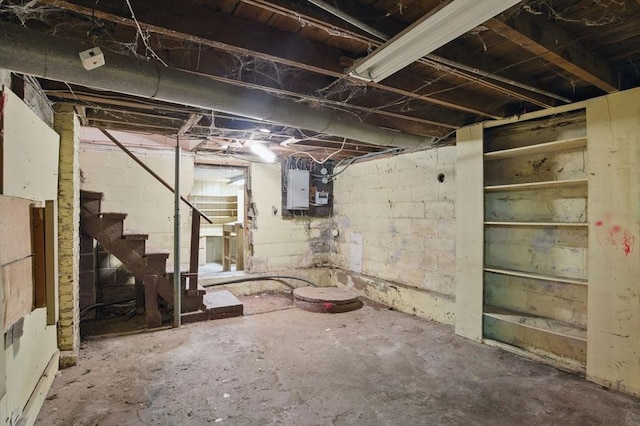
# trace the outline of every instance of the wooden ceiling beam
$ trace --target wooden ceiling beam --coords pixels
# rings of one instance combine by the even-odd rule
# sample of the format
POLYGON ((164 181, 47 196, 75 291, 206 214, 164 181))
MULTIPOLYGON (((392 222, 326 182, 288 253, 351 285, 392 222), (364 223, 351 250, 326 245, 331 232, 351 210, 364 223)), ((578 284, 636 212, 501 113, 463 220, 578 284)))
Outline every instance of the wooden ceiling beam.
POLYGON ((602 59, 584 47, 559 25, 551 22, 541 17, 525 13, 514 14, 506 23, 494 17, 484 24, 498 34, 556 66, 606 92, 610 93, 618 91, 619 84, 617 76, 613 69, 602 59))
MULTIPOLYGON (((280 74, 286 77, 276 80, 257 72, 253 74, 245 71, 236 73, 233 79, 218 74, 225 74, 219 69, 231 69, 230 65, 221 63, 225 61, 219 55, 208 52, 201 52, 198 58, 193 58, 189 51, 183 52, 173 49, 171 53, 170 59, 184 69, 191 70, 197 68, 201 70, 200 74, 218 81, 267 92, 279 96, 293 97, 315 105, 320 105, 341 110, 351 110, 372 115, 377 115, 420 124, 424 126, 423 132, 432 132, 434 127, 439 127, 449 129, 457 128, 465 124, 465 115, 451 116, 450 111, 428 104, 424 105, 430 109, 428 119, 410 112, 401 114, 382 108, 370 102, 365 103, 357 97, 350 97, 348 102, 317 96, 317 88, 327 86, 332 81, 317 75, 305 75, 303 71, 297 70, 296 78, 288 78, 291 74, 283 68, 280 74)), ((387 89, 382 92, 389 92, 399 96, 406 96, 404 91, 397 92, 387 89)), ((421 100, 419 94, 413 93, 407 100, 413 99, 421 100)), ((364 82, 358 81, 358 86, 362 86, 364 82)))
POLYGON ((189 117, 180 128, 178 132, 178 136, 183 136, 191 129, 198 124, 199 121, 203 118, 203 114, 191 114, 189 117))
POLYGON ((53 90, 44 90, 47 97, 51 99, 63 99, 71 101, 75 100, 85 104, 86 107, 98 107, 102 105, 107 105, 120 106, 126 108, 132 108, 140 110, 153 111, 160 113, 167 114, 171 113, 186 114, 197 112, 194 108, 185 106, 183 107, 176 107, 175 105, 161 104, 155 100, 153 104, 147 103, 143 103, 138 99, 133 98, 127 95, 118 95, 117 99, 109 95, 106 96, 101 94, 92 92, 88 93, 75 90, 72 92, 67 89, 55 89, 53 90))
MULTIPOLYGON (((344 67, 340 62, 346 52, 328 45, 247 20, 219 13, 190 2, 188 7, 176 8, 176 2, 169 0, 131 0, 140 27, 144 30, 177 40, 182 40, 211 47, 235 54, 249 56, 310 71, 335 78, 349 78, 344 73, 344 67)), ((416 93, 416 86, 403 86, 406 81, 424 81, 424 77, 408 71, 403 71, 396 76, 403 78, 391 79, 383 84, 353 80, 360 84, 364 84, 414 99, 449 109, 478 115, 488 118, 499 118, 502 116, 487 110, 484 102, 478 102, 471 96, 449 96, 445 94, 432 96, 427 93, 416 93)), ((136 22, 130 18, 124 2, 100 2, 94 11, 94 0, 39 0, 39 2, 87 16, 132 27, 136 27, 136 22)), ((441 83, 435 82, 428 88, 436 93, 451 86, 440 87, 441 83)))
MULTIPOLYGON (((487 80, 476 65, 471 66, 466 65, 471 57, 475 59, 475 55, 468 56, 456 61, 464 68, 476 70, 471 73, 447 64, 456 59, 445 56, 428 55, 418 61, 437 70, 450 73, 461 79, 477 84, 498 94, 508 96, 546 108, 556 104, 548 101, 548 96, 538 89, 538 83, 530 81, 521 81, 519 76, 513 75, 511 79, 517 84, 506 84, 487 80), (527 90, 522 90, 522 85, 531 87, 527 90)), ((307 24, 313 25, 326 31, 331 32, 335 25, 340 26, 341 36, 348 36, 372 47, 380 47, 383 43, 380 39, 344 23, 341 19, 336 18, 326 12, 305 8, 288 0, 241 0, 242 2, 251 4, 290 18, 298 18, 307 24)), ((407 24, 389 15, 383 15, 380 11, 372 7, 361 4, 341 4, 339 9, 356 18, 361 17, 381 16, 375 28, 380 27, 381 32, 390 35, 394 35, 406 28, 407 24)), ((416 74, 405 68, 384 80, 384 84, 368 82, 368 85, 375 87, 386 87, 385 91, 404 86, 403 81, 414 79, 416 74)), ((441 92, 441 88, 436 85, 430 85, 429 90, 420 92, 425 96, 432 96, 428 93, 438 93, 437 99, 451 100, 451 96, 441 92)), ((493 112, 493 115, 484 115, 488 118, 498 118, 501 114, 493 112)), ((459 94, 456 99, 465 99, 465 94, 459 94)), ((467 110, 467 112, 483 115, 481 112, 467 110)), ((351 66, 353 61, 343 65, 347 68, 351 66)))

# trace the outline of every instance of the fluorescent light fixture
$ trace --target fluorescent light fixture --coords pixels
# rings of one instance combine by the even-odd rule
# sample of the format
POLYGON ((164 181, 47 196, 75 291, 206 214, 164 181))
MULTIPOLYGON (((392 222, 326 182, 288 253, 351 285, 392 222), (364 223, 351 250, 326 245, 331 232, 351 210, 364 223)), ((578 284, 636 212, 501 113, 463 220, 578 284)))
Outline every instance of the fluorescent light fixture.
POLYGON ((270 129, 266 128, 259 128, 259 132, 264 133, 266 134, 271 133, 270 129))
POLYGON ((387 42, 371 54, 357 61, 348 72, 351 76, 371 81, 378 82, 455 39, 521 1, 522 0, 452 0, 441 5, 387 42))
POLYGON ((249 147, 252 152, 260 157, 263 161, 271 163, 276 159, 276 154, 266 147, 261 144, 257 142, 252 142, 249 147))

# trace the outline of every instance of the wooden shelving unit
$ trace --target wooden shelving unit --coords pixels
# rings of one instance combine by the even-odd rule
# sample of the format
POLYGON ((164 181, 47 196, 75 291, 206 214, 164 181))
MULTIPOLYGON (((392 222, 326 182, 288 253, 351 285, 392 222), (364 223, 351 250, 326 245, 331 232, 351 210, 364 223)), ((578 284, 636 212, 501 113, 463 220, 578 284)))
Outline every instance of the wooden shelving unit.
MULTIPOLYGON (((586 218, 588 176, 586 169, 586 123, 577 118, 582 112, 573 112, 568 137, 553 139, 560 131, 549 126, 549 131, 522 132, 522 122, 517 129, 511 130, 509 124, 483 131, 483 145, 485 210, 484 229, 483 309, 482 315, 483 338, 560 361, 566 360, 573 365, 585 365, 587 345, 586 334, 588 225, 586 218)), ((534 129, 546 128, 544 118, 531 125, 534 129)))
POLYGON ((586 376, 589 380, 612 389, 640 396, 640 367, 637 348, 640 342, 639 322, 640 228, 637 218, 640 187, 640 90, 633 90, 504 119, 475 124, 458 129, 456 136, 456 176, 457 196, 455 334, 586 376))
POLYGON ((579 228, 584 227, 588 227, 588 223, 584 222, 528 222, 506 221, 485 221, 484 224, 486 226, 500 226, 523 227, 577 227, 579 228))
POLYGON ((233 195, 232 196, 226 195, 192 195, 189 200, 213 221, 213 225, 202 222, 203 228, 215 226, 220 227, 222 224, 236 221, 238 217, 238 205, 237 196, 233 195))
POLYGON ((558 180, 512 184, 484 186, 485 192, 491 192, 514 191, 536 189, 547 189, 587 185, 587 178, 581 179, 558 180))
POLYGON ((485 267, 483 271, 499 274, 518 277, 527 278, 538 280, 571 284, 587 286, 588 282, 586 280, 582 280, 559 276, 557 275, 547 275, 537 274, 519 271, 500 268, 485 267))
POLYGON ((580 137, 578 138, 574 138, 537 144, 509 149, 487 152, 483 155, 485 160, 496 160, 516 157, 521 156, 549 153, 557 151, 569 150, 579 148, 586 148, 587 144, 587 137, 580 137))
POLYGON ((503 342, 535 353, 550 354, 560 359, 566 358, 586 364, 587 340, 586 328, 575 327, 575 325, 560 321, 490 306, 485 306, 484 320, 486 338, 503 342))

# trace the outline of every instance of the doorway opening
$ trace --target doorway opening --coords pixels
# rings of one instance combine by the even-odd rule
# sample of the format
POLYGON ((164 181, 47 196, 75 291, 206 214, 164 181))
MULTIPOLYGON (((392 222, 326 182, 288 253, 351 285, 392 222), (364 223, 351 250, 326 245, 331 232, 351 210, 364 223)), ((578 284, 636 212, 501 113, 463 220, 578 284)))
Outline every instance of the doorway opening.
POLYGON ((244 244, 246 184, 246 168, 196 164, 194 171, 194 183, 191 193, 190 201, 213 221, 213 225, 201 220, 200 239, 200 258, 199 277, 205 277, 244 270, 244 261, 245 255, 244 244))

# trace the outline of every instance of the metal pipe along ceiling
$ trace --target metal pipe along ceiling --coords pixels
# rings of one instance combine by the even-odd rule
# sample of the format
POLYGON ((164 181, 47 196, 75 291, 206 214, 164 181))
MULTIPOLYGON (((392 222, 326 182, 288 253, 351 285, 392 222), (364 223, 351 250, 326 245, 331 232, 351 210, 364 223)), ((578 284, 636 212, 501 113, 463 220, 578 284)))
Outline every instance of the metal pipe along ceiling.
POLYGON ((413 135, 379 128, 286 99, 279 98, 262 92, 212 80, 207 77, 163 66, 157 63, 105 51, 105 65, 90 71, 83 69, 78 53, 94 46, 88 43, 45 34, 8 23, 0 23, 0 67, 13 71, 49 79, 132 95, 260 119, 265 121, 383 146, 416 147, 428 146, 433 142, 433 138, 413 135))

